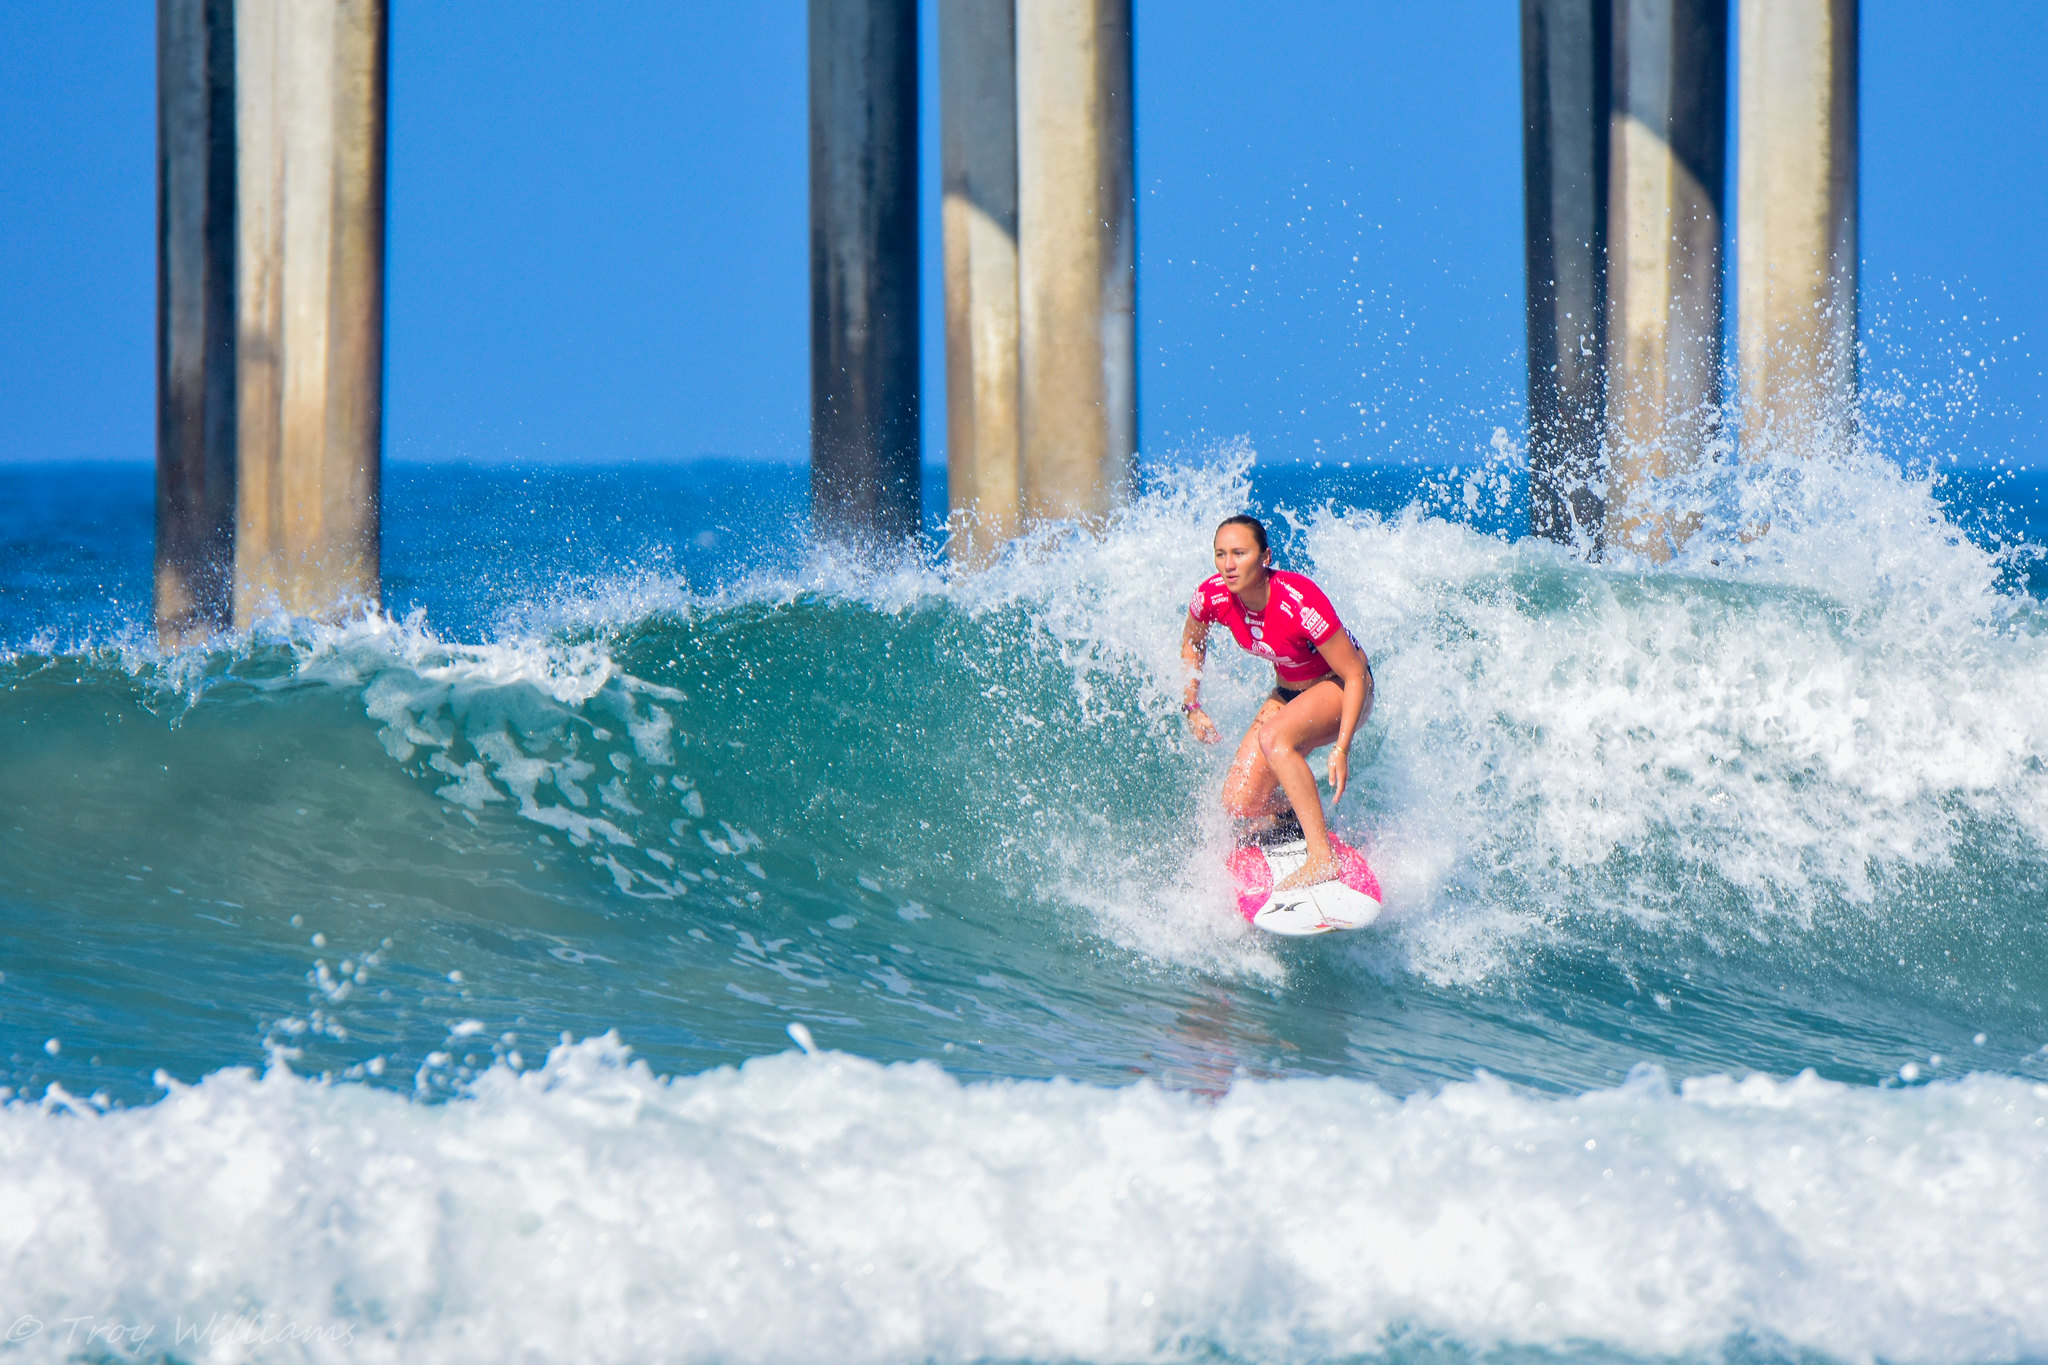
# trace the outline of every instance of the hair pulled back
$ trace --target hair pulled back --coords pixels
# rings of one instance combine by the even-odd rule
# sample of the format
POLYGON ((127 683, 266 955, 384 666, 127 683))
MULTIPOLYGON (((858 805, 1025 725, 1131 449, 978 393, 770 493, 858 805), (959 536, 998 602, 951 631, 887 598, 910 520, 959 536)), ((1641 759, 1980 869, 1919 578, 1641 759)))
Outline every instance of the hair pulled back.
POLYGON ((1225 527, 1234 525, 1243 526, 1250 530, 1261 553, 1267 552, 1269 545, 1266 528, 1260 520, 1248 514, 1239 514, 1228 517, 1221 522, 1217 529, 1219 533, 1225 527))

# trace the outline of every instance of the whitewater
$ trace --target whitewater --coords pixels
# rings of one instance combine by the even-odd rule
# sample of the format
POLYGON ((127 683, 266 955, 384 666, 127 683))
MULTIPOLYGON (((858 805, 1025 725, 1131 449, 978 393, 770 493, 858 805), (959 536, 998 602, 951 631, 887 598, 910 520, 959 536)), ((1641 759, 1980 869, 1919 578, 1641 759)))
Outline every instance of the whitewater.
MULTIPOLYGON (((1048 528, 983 569, 816 547, 801 525, 802 471, 725 466, 539 474, 399 467, 387 495, 387 610, 335 624, 284 620, 168 657, 147 643, 148 471, 6 470, 0 535, 0 1332, 21 1359, 417 1361, 2010 1360, 2048 1357, 2048 768, 2048 637, 2014 484, 1905 470, 1876 454, 1716 468, 1691 491, 1703 528, 1664 566, 1522 539, 1521 455, 1504 441, 1455 471, 1263 467, 1241 448, 1148 467, 1139 496, 1105 526, 1048 528), (1223 515, 1267 515, 1281 565, 1314 575, 1372 657, 1379 691, 1335 825, 1370 855, 1388 893, 1384 925, 1334 942, 1261 939, 1230 911, 1214 797, 1226 755, 1189 741, 1178 710, 1178 620, 1223 515)), ((1204 691, 1226 731, 1245 725, 1267 683, 1253 660, 1223 652, 1204 691)))

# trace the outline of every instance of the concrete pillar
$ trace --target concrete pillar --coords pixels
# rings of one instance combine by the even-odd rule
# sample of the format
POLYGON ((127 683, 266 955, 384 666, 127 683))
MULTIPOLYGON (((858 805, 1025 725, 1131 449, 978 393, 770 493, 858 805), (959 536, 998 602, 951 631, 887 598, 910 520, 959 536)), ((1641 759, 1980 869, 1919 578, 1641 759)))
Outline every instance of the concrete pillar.
POLYGON ((1136 450, 1135 231, 1130 0, 1017 0, 1020 364, 1023 514, 1028 518, 1098 517, 1127 497, 1136 450))
POLYGON ((236 11, 237 107, 240 132, 238 338, 239 410, 235 616, 239 626, 280 607, 294 614, 323 614, 378 600, 384 265, 387 11, 383 0, 238 0, 236 11))
POLYGON ((1530 523, 1532 535, 1597 546, 1604 512, 1600 459, 1605 413, 1606 240, 1608 205, 1611 0, 1521 0, 1527 302, 1530 523))
POLYGON ((1661 561, 1668 558, 1697 524, 1697 514, 1672 504, 1657 482, 1695 469, 1706 456, 1719 424, 1722 287, 1721 283, 1727 63, 1727 0, 1615 0, 1608 249, 1607 543, 1661 561))
POLYGON ((940 0, 939 23, 942 142, 948 481, 952 554, 964 562, 981 562, 1020 529, 1020 480, 1017 116, 1015 0, 940 0))
POLYGON ((235 302, 236 164, 233 0, 158 0, 158 124, 157 473, 154 612, 159 641, 166 649, 193 642, 231 625, 236 472, 235 302))
POLYGON ((1807 455, 1842 443, 1852 431, 1856 383, 1858 118, 1858 0, 1741 0, 1740 23, 1737 267, 1737 347, 1744 454, 1755 459, 1779 447, 1807 455))
POLYGON ((812 322, 812 484, 814 525, 820 535, 895 542, 916 534, 920 523, 918 121, 917 13, 915 0, 809 0, 809 102, 812 322))

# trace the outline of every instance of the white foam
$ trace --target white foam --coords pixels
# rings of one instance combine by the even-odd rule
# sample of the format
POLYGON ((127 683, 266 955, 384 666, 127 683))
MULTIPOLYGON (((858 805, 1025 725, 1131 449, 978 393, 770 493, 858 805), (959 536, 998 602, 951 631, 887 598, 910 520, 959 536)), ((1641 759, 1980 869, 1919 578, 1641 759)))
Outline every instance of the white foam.
POLYGON ((2048 779, 2035 758, 2048 742, 2048 648, 2024 603, 1996 594, 1997 565, 1941 519, 1924 482, 1854 463, 1804 473, 1825 513, 1787 514, 1733 563, 1714 565, 1701 548, 1689 569, 1589 568, 1549 545, 1496 541, 1439 521, 1323 511, 1309 519, 1308 539, 1318 575, 1375 656, 1385 741, 1367 777, 1395 823, 1452 837, 1461 853, 1454 900, 1494 902, 1479 883, 1516 884, 1542 901, 1647 920, 1710 913, 1683 901, 1683 875, 1651 885, 1589 890, 1584 877, 1618 854, 1656 852, 1678 871, 1703 870, 1736 891, 1754 919, 1805 921, 1830 902, 1872 903, 1886 879, 1905 867, 1940 867, 1954 852, 1965 812, 2039 842, 2048 836, 2048 779))
MULTIPOLYGON (((678 1080, 657 1079, 609 1037, 559 1049, 537 1073, 496 1068, 441 1106, 354 1084, 224 1071, 142 1109, 108 1112, 15 1102, 0 1111, 0 1254, 8 1313, 41 1321, 22 1358, 59 1359, 66 1319, 154 1327, 156 1349, 210 1314, 300 1333, 302 1358, 341 1361, 725 1361, 1049 1359, 1325 1358, 1375 1350, 1393 1332, 1430 1332, 1472 1345, 1593 1343, 1650 1356, 1713 1350, 1738 1333, 1844 1358, 1937 1361, 2024 1357, 2048 1350, 2048 1087, 1985 1076, 1903 1090, 1855 1089, 1811 1078, 1690 1081, 1676 1091, 1647 1071, 1618 1090, 1540 1099, 1485 1080, 1399 1100, 1359 1081, 1239 1081, 1215 1102, 1142 1084, 1112 1091, 1059 1082, 960 1083, 931 1064, 880 1066, 841 1054, 786 1054, 678 1080)), ((256 1352, 186 1349, 185 1358, 242 1359, 256 1352)))
MULTIPOLYGON (((1504 540, 1411 507, 1397 516, 1327 507, 1286 512, 1308 553, 1289 562, 1321 581, 1374 659, 1379 691, 1351 799, 1338 817, 1381 867, 1406 966, 1446 979, 1513 969, 1505 942, 1557 928, 1562 916, 1673 922, 1714 939, 1804 925, 1832 906, 1872 907, 1901 872, 1945 866, 1972 820, 2048 842, 2048 646, 2031 603, 1999 593, 2000 559, 1970 544, 1943 514, 1929 479, 1861 450, 1720 466, 1671 495, 1697 499, 1703 527, 1675 564, 1593 563, 1547 542, 1504 540), (1645 879, 1619 870, 1626 858, 1653 859, 1659 871, 1645 879), (1716 893, 1690 894, 1704 876, 1716 893)), ((1218 519, 1250 504, 1250 451, 1238 447, 1203 468, 1155 471, 1152 490, 1098 528, 1054 527, 1015 545, 986 572, 948 572, 936 590, 969 612, 1021 607, 1072 668, 1085 710, 1105 673, 1136 680, 1152 723, 1173 728, 1179 691, 1178 624, 1185 594, 1208 572, 1208 535, 1218 519)), ((1190 905, 1207 892, 1163 863, 1177 830, 1077 836, 1064 898, 1090 907, 1107 936, 1142 951, 1209 967, 1230 961, 1260 971, 1190 905)), ((1204 696, 1233 737, 1270 683, 1270 672, 1225 645, 1213 652, 1204 696)), ((1521 455, 1504 438, 1471 474, 1455 474, 1423 504, 1499 503, 1521 455)), ((1206 756, 1207 781, 1219 783, 1228 745, 1206 756)))

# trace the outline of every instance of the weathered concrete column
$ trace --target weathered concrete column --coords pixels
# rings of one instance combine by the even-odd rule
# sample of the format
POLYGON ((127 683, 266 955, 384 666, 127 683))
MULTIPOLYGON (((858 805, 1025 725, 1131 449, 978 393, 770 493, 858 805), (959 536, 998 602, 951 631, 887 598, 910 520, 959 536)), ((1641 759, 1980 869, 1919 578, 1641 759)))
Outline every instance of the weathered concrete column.
POLYGON ((812 322, 812 482, 814 527, 822 535, 894 542, 915 534, 920 522, 918 120, 916 0, 809 0, 809 101, 812 322))
POLYGON ((158 0, 158 128, 157 467, 154 610, 158 641, 167 649, 198 640, 231 625, 236 484, 235 321, 236 147, 233 0, 158 0))
POLYGON ((1853 427, 1857 339, 1858 0, 1741 0, 1740 25, 1737 268, 1737 346, 1744 454, 1755 459, 1778 447, 1808 455, 1846 441, 1853 427))
POLYGON ((1613 113, 1611 117, 1607 361, 1608 545, 1667 560, 1699 521, 1696 513, 1669 504, 1656 482, 1698 467, 1718 429, 1722 306, 1721 285, 1727 60, 1727 0, 1617 0, 1614 15, 1613 113))
POLYGON ((1530 493, 1530 531, 1537 536, 1598 546, 1604 508, 1600 454, 1605 416, 1605 328, 1612 0, 1521 0, 1530 493))
POLYGON ((948 487, 952 554, 964 562, 981 562, 1018 531, 1021 507, 1015 0, 940 0, 939 21, 942 141, 948 487))
POLYGON ((1129 0, 1017 0, 1020 364, 1023 514, 1028 518, 1089 517, 1104 513, 1127 497, 1136 450, 1135 255, 1131 16, 1129 0))
POLYGON ((239 410, 235 616, 241 626, 280 606, 293 614, 322 614, 378 600, 384 268, 387 11, 383 0, 238 0, 236 9, 237 109, 239 128, 239 410))

